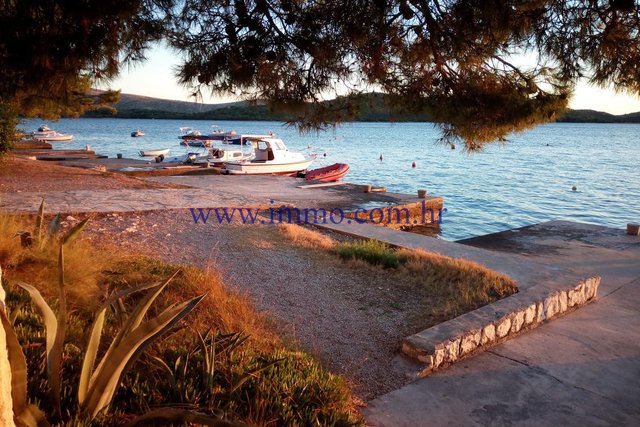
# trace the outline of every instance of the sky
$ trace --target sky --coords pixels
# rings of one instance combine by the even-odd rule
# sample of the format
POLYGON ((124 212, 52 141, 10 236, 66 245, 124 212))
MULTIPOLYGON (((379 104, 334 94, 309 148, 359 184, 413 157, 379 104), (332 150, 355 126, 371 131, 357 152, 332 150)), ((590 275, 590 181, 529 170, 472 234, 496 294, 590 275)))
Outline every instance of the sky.
MULTIPOLYGON (((148 51, 146 62, 136 64, 132 67, 123 70, 119 78, 107 84, 100 85, 101 88, 119 89, 124 93, 185 101, 194 101, 190 90, 179 85, 174 74, 175 68, 180 61, 180 56, 173 51, 161 45, 157 45, 148 51)), ((589 109, 607 112, 613 114, 622 114, 640 111, 640 97, 622 93, 617 93, 611 88, 601 88, 592 86, 584 82, 579 82, 569 107, 575 109, 589 109)), ((217 96, 213 97, 203 92, 203 103, 214 103, 229 102, 238 100, 232 97, 217 96)))

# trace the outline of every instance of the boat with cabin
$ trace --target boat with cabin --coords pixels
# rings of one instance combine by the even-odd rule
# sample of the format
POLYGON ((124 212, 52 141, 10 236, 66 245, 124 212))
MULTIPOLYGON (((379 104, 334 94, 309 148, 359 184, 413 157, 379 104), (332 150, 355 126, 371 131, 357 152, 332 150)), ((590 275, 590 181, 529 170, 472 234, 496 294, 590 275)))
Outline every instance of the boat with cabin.
POLYGON ((32 138, 36 140, 48 142, 58 142, 69 141, 73 139, 73 135, 69 134, 60 133, 53 130, 49 128, 46 124, 43 124, 38 127, 37 131, 31 133, 32 138))
POLYGON ((229 161, 224 163, 223 173, 234 174, 277 174, 294 175, 299 172, 307 169, 316 158, 315 154, 308 156, 300 152, 290 151, 282 140, 271 135, 243 135, 242 139, 253 145, 253 156, 248 159, 244 159, 236 161, 229 161))

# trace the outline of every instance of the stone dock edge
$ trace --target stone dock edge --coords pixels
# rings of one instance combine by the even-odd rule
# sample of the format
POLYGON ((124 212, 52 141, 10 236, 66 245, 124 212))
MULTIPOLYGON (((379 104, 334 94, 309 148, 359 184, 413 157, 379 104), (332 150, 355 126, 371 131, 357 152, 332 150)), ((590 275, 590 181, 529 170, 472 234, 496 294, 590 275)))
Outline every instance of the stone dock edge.
POLYGON ((601 278, 597 275, 579 281, 579 283, 559 289, 557 284, 553 286, 541 284, 482 307, 407 337, 402 342, 402 352, 422 365, 418 375, 424 377, 463 358, 487 349, 526 330, 534 328, 590 302, 596 298, 601 278))

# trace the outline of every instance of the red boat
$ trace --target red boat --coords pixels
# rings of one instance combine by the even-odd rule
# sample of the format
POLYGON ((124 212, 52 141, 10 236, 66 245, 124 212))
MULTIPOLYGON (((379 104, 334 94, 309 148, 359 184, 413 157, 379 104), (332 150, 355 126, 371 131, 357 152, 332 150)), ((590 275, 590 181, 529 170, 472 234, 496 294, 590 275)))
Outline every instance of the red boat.
POLYGON ((305 180, 310 180, 322 182, 335 182, 341 180, 347 173, 350 167, 346 164, 341 163, 337 163, 332 165, 325 167, 308 171, 305 176, 305 180))

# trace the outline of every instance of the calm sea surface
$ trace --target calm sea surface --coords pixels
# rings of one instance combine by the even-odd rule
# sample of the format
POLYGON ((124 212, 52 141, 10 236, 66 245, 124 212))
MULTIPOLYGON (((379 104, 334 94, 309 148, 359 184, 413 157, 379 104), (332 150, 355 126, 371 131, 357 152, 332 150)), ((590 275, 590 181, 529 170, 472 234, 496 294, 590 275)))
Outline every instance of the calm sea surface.
MULTIPOLYGON (((426 188, 430 194, 443 196, 448 212, 443 216, 442 239, 455 240, 554 219, 564 219, 624 228, 627 222, 640 222, 640 124, 549 124, 512 136, 506 145, 490 145, 482 153, 470 154, 437 144, 438 130, 428 123, 353 123, 319 134, 301 135, 277 122, 221 122, 214 122, 226 130, 234 129, 240 133, 265 133, 272 131, 284 140, 291 149, 320 153, 321 158, 313 165, 317 167, 339 162, 348 163, 351 167, 347 181, 385 186, 388 190, 415 194, 417 188, 426 188), (410 167, 414 160, 417 168, 410 167)), ((213 123, 205 121, 116 119, 63 119, 49 125, 52 129, 75 135, 72 143, 58 143, 54 146, 62 149, 81 148, 88 144, 99 153, 112 157, 119 153, 134 159, 140 149, 171 148, 170 156, 187 152, 178 143, 179 127, 188 126, 206 132, 213 123), (130 132, 137 129, 144 130, 146 137, 130 138, 130 132)), ((20 127, 32 132, 41 124, 41 120, 27 120, 20 127)))

